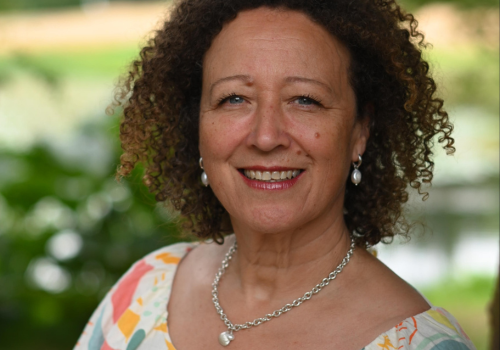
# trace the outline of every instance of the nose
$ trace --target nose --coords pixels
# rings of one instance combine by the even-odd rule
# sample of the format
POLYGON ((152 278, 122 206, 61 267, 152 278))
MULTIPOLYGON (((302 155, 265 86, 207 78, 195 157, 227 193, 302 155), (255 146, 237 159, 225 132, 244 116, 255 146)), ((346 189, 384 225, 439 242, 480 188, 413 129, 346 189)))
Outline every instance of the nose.
POLYGON ((259 105, 255 113, 253 120, 252 130, 248 137, 247 141, 248 147, 254 147, 264 152, 269 152, 281 147, 285 148, 289 147, 291 141, 286 129, 285 117, 278 100, 274 102, 270 102, 259 105))

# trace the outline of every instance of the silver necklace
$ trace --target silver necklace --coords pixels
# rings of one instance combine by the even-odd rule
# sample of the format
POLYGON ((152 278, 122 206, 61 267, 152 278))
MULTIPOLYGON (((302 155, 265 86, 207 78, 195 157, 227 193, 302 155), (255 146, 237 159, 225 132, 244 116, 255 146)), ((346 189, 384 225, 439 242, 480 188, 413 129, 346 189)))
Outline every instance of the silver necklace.
POLYGON ((318 293, 326 286, 337 277, 337 276, 349 262, 355 248, 355 243, 354 238, 351 238, 351 245, 346 255, 334 271, 333 271, 310 291, 306 292, 303 296, 296 299, 291 303, 287 304, 280 309, 274 311, 273 313, 267 314, 265 316, 243 324, 233 324, 224 312, 219 302, 218 289, 219 282, 229 265, 229 262, 237 249, 237 245, 236 241, 226 254, 221 267, 216 274, 212 287, 212 298, 215 308, 221 319, 227 327, 228 331, 222 332, 219 336, 219 343, 223 346, 227 346, 234 338, 233 332, 235 332, 257 326, 280 316, 289 311, 294 307, 298 307, 304 302, 310 299, 313 295, 318 293))

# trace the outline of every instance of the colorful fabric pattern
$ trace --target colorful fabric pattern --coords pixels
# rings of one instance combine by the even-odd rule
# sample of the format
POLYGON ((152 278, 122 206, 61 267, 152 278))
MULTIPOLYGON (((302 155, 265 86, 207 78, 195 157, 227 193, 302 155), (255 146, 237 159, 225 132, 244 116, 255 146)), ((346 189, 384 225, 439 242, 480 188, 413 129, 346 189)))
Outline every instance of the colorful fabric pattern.
MULTIPOLYGON (((176 350, 169 336, 167 324, 167 306, 175 273, 180 260, 198 243, 178 243, 153 252, 133 265, 109 292, 95 311, 73 350, 176 350)), ((474 346, 453 316, 442 308, 432 307, 430 310, 407 319, 381 335, 361 350, 475 350, 474 346)))

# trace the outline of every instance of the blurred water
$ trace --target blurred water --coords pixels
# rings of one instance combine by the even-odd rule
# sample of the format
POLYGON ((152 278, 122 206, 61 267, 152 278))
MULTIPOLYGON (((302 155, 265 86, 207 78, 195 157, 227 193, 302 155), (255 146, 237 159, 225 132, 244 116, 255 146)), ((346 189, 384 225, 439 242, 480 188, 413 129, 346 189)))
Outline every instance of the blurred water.
POLYGON ((494 232, 484 233, 468 232, 460 235, 454 243, 450 253, 443 247, 435 244, 430 236, 424 241, 405 243, 396 241, 390 245, 380 244, 376 246, 379 258, 397 274, 418 289, 427 288, 442 281, 451 279, 462 281, 475 276, 484 276, 492 278, 498 273, 499 259, 499 241, 498 234, 494 232))

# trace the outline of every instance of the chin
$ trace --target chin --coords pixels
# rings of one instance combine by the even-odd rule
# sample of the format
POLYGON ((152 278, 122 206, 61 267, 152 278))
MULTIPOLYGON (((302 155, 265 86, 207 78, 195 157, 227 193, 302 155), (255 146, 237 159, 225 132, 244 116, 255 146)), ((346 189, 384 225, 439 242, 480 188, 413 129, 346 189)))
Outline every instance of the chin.
MULTIPOLYGON (((277 233, 285 231, 302 226, 297 222, 297 215, 293 215, 288 211, 281 211, 273 210, 272 212, 260 210, 252 213, 252 217, 247 221, 246 225, 259 232, 266 233, 277 233)), ((246 224, 243 221, 242 224, 246 224)))

